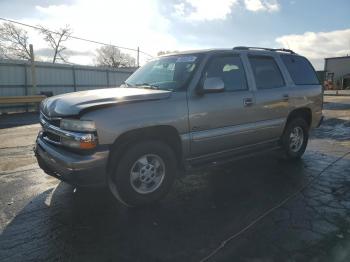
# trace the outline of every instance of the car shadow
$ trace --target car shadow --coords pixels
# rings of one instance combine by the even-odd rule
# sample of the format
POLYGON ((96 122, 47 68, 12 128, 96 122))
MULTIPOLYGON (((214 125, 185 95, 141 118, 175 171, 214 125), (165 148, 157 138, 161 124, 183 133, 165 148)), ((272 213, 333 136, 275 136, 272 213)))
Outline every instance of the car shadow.
POLYGON ((35 112, 31 112, 27 113, 17 113, 0 115, 0 129, 16 127, 21 126, 37 124, 39 123, 39 113, 35 112))
POLYGON ((314 177, 320 167, 314 159, 308 158, 294 163, 277 159, 273 153, 237 161, 227 165, 194 172, 176 182, 172 190, 165 199, 154 205, 140 208, 128 209, 118 204, 106 189, 92 189, 76 190, 62 182, 53 190, 48 190, 33 198, 13 219, 6 227, 0 237, 1 261, 7 261, 39 259, 45 260, 126 261, 197 261, 218 245, 225 238, 239 231, 262 214, 279 203, 287 197, 293 194, 314 177), (309 168, 312 162, 316 162, 315 168, 309 168))

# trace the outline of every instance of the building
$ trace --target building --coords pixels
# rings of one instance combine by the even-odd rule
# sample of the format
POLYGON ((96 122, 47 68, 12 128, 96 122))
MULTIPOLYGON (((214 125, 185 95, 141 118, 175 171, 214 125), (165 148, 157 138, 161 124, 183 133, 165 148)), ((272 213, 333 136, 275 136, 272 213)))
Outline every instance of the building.
POLYGON ((326 78, 325 75, 325 71, 323 70, 320 70, 316 71, 318 79, 319 79, 322 84, 326 78))
POLYGON ((344 57, 339 57, 325 58, 325 65, 324 72, 325 70, 325 75, 326 87, 328 84, 328 89, 350 89, 350 56, 342 56, 344 57))

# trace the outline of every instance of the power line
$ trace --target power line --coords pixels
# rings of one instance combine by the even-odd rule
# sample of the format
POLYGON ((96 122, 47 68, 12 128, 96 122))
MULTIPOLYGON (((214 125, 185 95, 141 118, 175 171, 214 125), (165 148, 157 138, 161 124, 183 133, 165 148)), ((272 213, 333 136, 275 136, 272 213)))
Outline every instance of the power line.
MULTIPOLYGON (((121 49, 122 49, 139 52, 144 54, 150 57, 154 57, 154 56, 143 51, 142 50, 125 47, 115 45, 111 44, 104 43, 99 41, 92 40, 80 37, 74 36, 70 36, 69 38, 88 42, 102 45, 111 46, 121 49)), ((0 17, 0 20, 28 27, 38 30, 42 30, 41 29, 40 27, 31 25, 13 20, 0 17)), ((47 30, 49 32, 55 34, 59 34, 58 32, 47 30)))

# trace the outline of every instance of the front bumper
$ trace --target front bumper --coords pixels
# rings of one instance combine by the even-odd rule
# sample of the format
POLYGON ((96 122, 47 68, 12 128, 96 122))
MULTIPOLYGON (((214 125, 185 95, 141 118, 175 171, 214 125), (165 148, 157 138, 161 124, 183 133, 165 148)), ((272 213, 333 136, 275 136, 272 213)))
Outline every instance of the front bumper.
POLYGON ((68 151, 63 148, 49 144, 42 139, 39 133, 34 150, 40 168, 44 170, 44 172, 61 180, 74 185, 83 186, 106 186, 106 173, 109 150, 105 148, 100 148, 88 155, 81 155, 68 151))

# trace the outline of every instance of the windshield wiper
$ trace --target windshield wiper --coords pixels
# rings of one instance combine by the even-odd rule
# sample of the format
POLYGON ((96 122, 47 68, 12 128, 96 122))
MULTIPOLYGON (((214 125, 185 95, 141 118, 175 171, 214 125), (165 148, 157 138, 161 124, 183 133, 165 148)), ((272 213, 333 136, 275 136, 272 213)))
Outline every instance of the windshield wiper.
POLYGON ((122 84, 125 88, 131 87, 130 83, 129 85, 125 80, 122 84))
POLYGON ((159 86, 150 84, 148 83, 138 83, 140 84, 135 84, 136 87, 141 86, 147 89, 153 89, 158 90, 159 88, 159 86))
POLYGON ((165 88, 161 87, 157 85, 146 83, 140 83, 136 84, 132 86, 129 84, 130 87, 141 87, 145 89, 160 90, 173 91, 173 89, 165 88))

